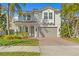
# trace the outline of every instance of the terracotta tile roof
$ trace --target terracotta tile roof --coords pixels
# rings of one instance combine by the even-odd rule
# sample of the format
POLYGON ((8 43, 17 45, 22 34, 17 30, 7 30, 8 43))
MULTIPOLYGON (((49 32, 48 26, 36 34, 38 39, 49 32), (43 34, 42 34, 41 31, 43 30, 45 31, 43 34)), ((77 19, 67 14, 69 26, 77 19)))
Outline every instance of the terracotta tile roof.
POLYGON ((23 13, 26 13, 28 15, 34 13, 39 13, 43 11, 44 10, 51 9, 55 11, 60 12, 60 11, 56 9, 51 7, 52 6, 48 6, 40 9, 34 9, 31 11, 27 11, 23 13))
POLYGON ((44 10, 51 9, 55 11, 59 12, 59 10, 51 7, 52 6, 48 6, 40 9, 33 9, 32 12, 38 12, 36 13, 41 12, 44 10))
POLYGON ((42 12, 44 10, 51 9, 55 11, 59 11, 60 10, 50 7, 52 6, 48 6, 44 8, 42 8, 42 12))

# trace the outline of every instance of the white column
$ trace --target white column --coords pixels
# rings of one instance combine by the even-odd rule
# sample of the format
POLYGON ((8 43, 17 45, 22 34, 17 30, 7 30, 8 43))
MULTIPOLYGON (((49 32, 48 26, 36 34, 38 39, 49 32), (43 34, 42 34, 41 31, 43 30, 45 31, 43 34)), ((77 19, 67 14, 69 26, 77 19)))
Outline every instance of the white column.
POLYGON ((19 30, 18 26, 16 26, 14 30, 14 32, 18 32, 19 30))
POLYGON ((31 36, 30 27, 29 25, 28 27, 28 32, 29 36, 31 36))
POLYGON ((34 26, 34 32, 36 38, 37 36, 37 28, 38 27, 34 26))
POLYGON ((24 32, 24 27, 25 26, 21 25, 21 32, 24 32))
POLYGON ((23 26, 23 31, 26 32, 25 30, 25 26, 23 26))
POLYGON ((37 27, 37 37, 39 37, 39 27, 37 27))

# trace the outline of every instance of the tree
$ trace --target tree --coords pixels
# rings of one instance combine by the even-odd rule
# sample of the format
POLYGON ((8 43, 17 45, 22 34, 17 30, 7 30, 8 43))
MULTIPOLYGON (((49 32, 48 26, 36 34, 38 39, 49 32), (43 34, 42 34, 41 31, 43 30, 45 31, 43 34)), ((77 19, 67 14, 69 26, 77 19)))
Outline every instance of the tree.
POLYGON ((68 27, 69 27, 71 35, 73 34, 72 26, 67 24, 68 23, 62 23, 61 25, 61 29, 60 33, 61 37, 71 37, 69 36, 68 27))
POLYGON ((6 14, 2 14, 0 17, 0 30, 7 32, 6 31, 6 14))
POLYGON ((70 18, 69 18, 72 24, 73 24, 74 32, 74 36, 77 37, 78 32, 77 31, 79 23, 79 19, 78 21, 79 17, 78 18, 79 13, 79 6, 78 8, 79 4, 71 3, 73 4, 69 4, 69 8, 70 18), (75 17, 75 18, 74 19, 74 17, 75 17), (74 25, 75 25, 75 26, 74 27, 74 25))
MULTIPOLYGON (((73 28, 72 30, 74 31, 74 35, 76 37, 78 32, 77 30, 78 30, 78 25, 79 25, 79 17, 78 16, 79 16, 79 4, 78 3, 71 3, 71 4, 62 4, 62 9, 61 9, 61 16, 63 16, 64 20, 65 23, 67 23, 68 25, 72 25, 73 28), (74 29, 74 30, 73 30, 74 29)), ((70 27, 68 26, 68 32, 69 32, 70 38, 72 34, 70 33, 70 27)))
POLYGON ((67 4, 62 4, 61 11, 61 17, 65 18, 64 19, 65 24, 66 22, 68 29, 67 27, 68 31, 69 37, 71 37, 71 34, 69 26, 70 24, 69 25, 70 22, 69 15, 70 17, 69 12, 69 5, 67 4))
MULTIPOLYGON (((8 13, 7 26, 7 33, 10 34, 10 27, 9 29, 10 25, 10 15, 13 16, 15 11, 17 10, 17 14, 19 12, 22 12, 22 8, 21 8, 20 4, 17 3, 8 3, 8 13)), ((22 6, 25 6, 25 4, 21 4, 22 6)), ((19 13, 19 14, 20 14, 21 13, 19 13)))
POLYGON ((2 13, 5 11, 5 8, 1 6, 3 5, 0 4, 0 31, 4 31, 3 32, 5 31, 6 33, 6 23, 7 19, 6 21, 7 17, 6 19, 6 13, 2 13))

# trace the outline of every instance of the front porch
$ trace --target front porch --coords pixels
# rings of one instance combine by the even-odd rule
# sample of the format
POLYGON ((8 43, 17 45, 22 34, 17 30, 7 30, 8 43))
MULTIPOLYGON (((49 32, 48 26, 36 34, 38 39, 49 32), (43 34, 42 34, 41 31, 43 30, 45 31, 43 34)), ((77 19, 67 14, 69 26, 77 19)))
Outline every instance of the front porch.
POLYGON ((33 21, 16 21, 15 23, 16 27, 17 28, 13 30, 16 32, 28 32, 29 36, 33 37, 37 37, 38 35, 38 25, 36 21, 31 22, 33 21))
POLYGON ((28 32, 29 36, 34 37, 36 37, 36 31, 37 33, 36 28, 35 26, 18 26, 18 32, 28 32))

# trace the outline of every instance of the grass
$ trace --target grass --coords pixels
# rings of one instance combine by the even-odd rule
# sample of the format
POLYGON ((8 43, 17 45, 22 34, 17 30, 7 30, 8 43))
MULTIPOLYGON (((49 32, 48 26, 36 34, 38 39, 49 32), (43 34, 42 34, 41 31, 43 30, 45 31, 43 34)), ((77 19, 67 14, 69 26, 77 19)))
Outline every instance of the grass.
POLYGON ((39 40, 37 39, 25 39, 27 40, 15 39, 11 40, 7 39, 0 39, 0 45, 3 46, 11 45, 16 46, 35 46, 39 45, 39 40))
POLYGON ((0 52, 0 56, 40 56, 40 53, 36 52, 0 52))
POLYGON ((79 38, 62 38, 73 42, 79 43, 79 38))
POLYGON ((39 44, 39 40, 34 38, 29 37, 28 34, 29 33, 23 32, 21 33, 16 33, 8 35, 7 34, 3 35, 0 35, 0 46, 5 46, 9 45, 18 46, 38 46, 39 44))

